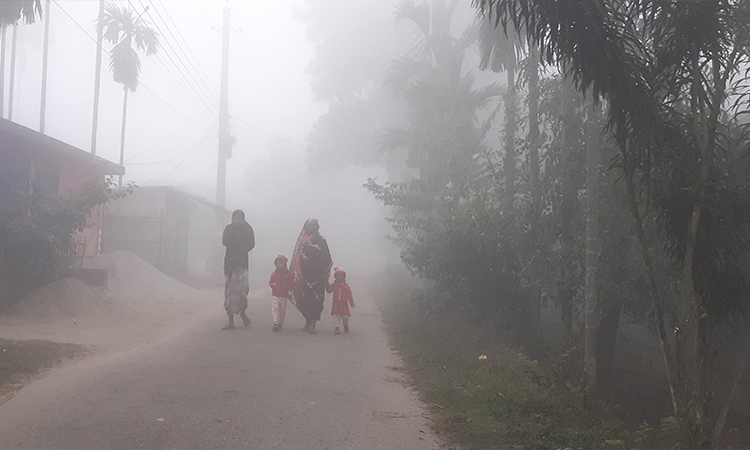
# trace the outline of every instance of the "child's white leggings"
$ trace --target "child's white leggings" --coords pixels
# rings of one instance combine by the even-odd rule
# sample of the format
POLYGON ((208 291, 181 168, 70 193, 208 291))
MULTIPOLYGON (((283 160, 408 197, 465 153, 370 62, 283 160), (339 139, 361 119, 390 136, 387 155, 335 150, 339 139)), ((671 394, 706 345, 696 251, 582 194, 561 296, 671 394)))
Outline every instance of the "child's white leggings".
POLYGON ((342 321, 344 326, 348 326, 348 322, 349 316, 334 315, 334 320, 335 326, 336 328, 340 328, 342 321))
POLYGON ((285 297, 280 297, 272 296, 272 315, 274 323, 283 324, 284 322, 288 299, 285 297))

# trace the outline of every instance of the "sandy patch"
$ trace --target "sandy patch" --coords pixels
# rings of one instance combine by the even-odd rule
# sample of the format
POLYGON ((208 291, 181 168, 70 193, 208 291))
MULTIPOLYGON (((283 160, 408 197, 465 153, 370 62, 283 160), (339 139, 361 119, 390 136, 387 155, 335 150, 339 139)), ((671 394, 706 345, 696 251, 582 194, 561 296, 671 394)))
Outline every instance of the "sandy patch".
POLYGON ((153 266, 130 251, 116 251, 85 260, 84 267, 94 269, 106 269, 108 273, 108 282, 105 293, 113 297, 140 297, 163 298, 197 297, 204 296, 199 291, 163 273, 153 266))
POLYGON ((36 339, 83 345, 89 349, 89 353, 106 354, 137 347, 157 340, 213 315, 222 315, 223 289, 196 290, 164 274, 131 252, 120 251, 102 255, 87 261, 87 268, 106 268, 108 272, 108 286, 105 290, 89 286, 74 278, 65 278, 42 287, 17 304, 7 313, 0 316, 0 337, 23 340, 36 339))
POLYGON ((213 316, 223 317, 221 291, 198 291, 204 298, 113 298, 107 299, 114 307, 98 310, 92 309, 76 311, 76 315, 27 314, 7 314, 0 316, 0 337, 11 339, 28 340, 36 339, 83 345, 89 349, 89 353, 104 355, 137 347, 154 342, 166 336, 213 316))
POLYGON ((89 286, 75 278, 69 277, 55 281, 36 290, 27 298, 21 300, 11 308, 9 315, 30 318, 70 318, 84 316, 130 315, 134 313, 130 308, 113 300, 104 294, 103 290, 95 287, 89 286))

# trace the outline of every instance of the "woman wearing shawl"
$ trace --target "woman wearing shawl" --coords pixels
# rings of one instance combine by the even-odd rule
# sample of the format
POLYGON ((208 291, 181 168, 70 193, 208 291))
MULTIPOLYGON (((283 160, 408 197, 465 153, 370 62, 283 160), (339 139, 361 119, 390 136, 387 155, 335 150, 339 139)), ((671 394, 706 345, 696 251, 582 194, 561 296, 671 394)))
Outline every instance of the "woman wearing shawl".
POLYGON ((254 232, 252 228, 245 220, 245 213, 241 210, 235 210, 232 215, 232 223, 226 226, 223 233, 223 244, 226 248, 224 263, 224 271, 226 278, 224 307, 228 316, 228 324, 221 329, 227 330, 234 328, 234 314, 239 314, 245 326, 249 326, 251 322, 245 311, 248 305, 247 296, 249 291, 248 280, 248 252, 254 248, 255 244, 254 232))
POLYGON ((294 272, 295 286, 293 293, 290 299, 306 319, 306 324, 303 330, 308 331, 312 334, 316 334, 315 325, 320 319, 324 301, 325 291, 330 275, 330 270, 332 266, 332 261, 327 242, 324 237, 319 234, 319 224, 317 219, 308 219, 305 223, 295 246, 291 268, 294 272))

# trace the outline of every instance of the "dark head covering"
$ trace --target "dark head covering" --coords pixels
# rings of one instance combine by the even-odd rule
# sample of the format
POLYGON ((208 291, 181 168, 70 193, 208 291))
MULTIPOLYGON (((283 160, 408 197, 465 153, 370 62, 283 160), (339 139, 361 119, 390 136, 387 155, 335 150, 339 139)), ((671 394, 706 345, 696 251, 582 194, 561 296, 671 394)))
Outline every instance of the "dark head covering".
POLYGON ((236 218, 243 219, 244 221, 245 217, 245 214, 243 210, 237 209, 232 214, 232 220, 234 220, 236 218))

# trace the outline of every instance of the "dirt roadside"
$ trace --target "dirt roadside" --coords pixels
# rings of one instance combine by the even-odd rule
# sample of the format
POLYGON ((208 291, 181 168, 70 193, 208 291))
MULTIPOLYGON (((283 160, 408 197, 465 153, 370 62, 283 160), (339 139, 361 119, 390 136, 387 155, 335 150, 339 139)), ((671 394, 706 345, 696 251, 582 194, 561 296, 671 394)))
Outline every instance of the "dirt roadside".
POLYGON ((47 376, 54 370, 75 365, 94 365, 121 354, 128 353, 166 340, 188 327, 215 316, 219 325, 224 319, 221 287, 198 291, 188 298, 147 298, 119 297, 107 298, 109 304, 116 306, 105 309, 79 310, 73 315, 49 314, 32 315, 28 314, 0 314, 0 338, 22 341, 38 340, 80 345, 84 351, 72 358, 66 359, 34 375, 24 377, 18 382, 0 387, 0 399, 8 399, 29 382, 47 376))

